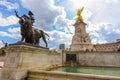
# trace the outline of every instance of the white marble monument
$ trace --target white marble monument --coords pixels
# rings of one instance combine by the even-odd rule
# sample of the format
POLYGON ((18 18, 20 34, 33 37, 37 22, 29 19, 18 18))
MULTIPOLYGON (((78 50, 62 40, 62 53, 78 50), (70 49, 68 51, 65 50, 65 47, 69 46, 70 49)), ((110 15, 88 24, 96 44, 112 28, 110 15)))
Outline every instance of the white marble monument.
POLYGON ((75 29, 75 33, 72 39, 72 44, 70 46, 71 51, 88 51, 86 50, 91 51, 93 48, 93 46, 92 46, 90 38, 88 33, 86 33, 86 25, 88 25, 84 22, 83 21, 81 14, 81 13, 83 9, 84 8, 80 9, 79 9, 77 14, 78 16, 78 17, 75 24, 74 23, 75 29))

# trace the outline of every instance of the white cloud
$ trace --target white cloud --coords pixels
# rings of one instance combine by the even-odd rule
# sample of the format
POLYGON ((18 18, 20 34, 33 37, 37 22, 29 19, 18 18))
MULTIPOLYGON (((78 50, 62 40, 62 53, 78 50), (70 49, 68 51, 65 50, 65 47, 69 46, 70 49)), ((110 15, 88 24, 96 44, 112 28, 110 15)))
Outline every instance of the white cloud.
POLYGON ((11 37, 11 35, 6 32, 2 31, 0 31, 1 38, 2 37, 6 37, 4 36, 8 37, 11 37))
POLYGON ((91 7, 91 10, 93 14, 92 15, 94 16, 91 17, 91 21, 93 24, 104 23, 111 23, 117 25, 115 24, 119 24, 119 20, 120 16, 117 15, 120 13, 120 10, 118 10, 118 6, 119 8, 120 6, 117 5, 113 3, 112 4, 108 3, 110 4, 101 2, 99 4, 101 5, 95 5, 93 9, 93 7, 91 7))
POLYGON ((0 43, 0 48, 4 46, 3 42, 1 40, 0 43))
POLYGON ((74 29, 73 25, 75 21, 76 20, 71 20, 64 18, 67 16, 60 15, 60 17, 59 15, 55 24, 57 30, 64 30, 66 32, 74 33, 74 29))
POLYGON ((11 25, 19 23, 18 22, 18 18, 17 18, 14 16, 10 16, 6 18, 3 18, 2 14, 0 12, 0 26, 2 26, 2 27, 11 25))
POLYGON ((120 38, 120 31, 119 27, 116 26, 112 24, 106 23, 102 23, 100 24, 95 25, 91 28, 89 28, 91 27, 87 28, 88 33, 89 31, 90 36, 94 36, 95 37, 91 39, 93 39, 93 43, 101 43, 110 42, 115 42, 116 40, 116 39, 120 38), (95 42, 95 38, 96 38, 96 42, 95 42))
POLYGON ((50 42, 49 47, 56 49, 58 49, 60 43, 61 44, 65 44, 66 48, 67 47, 71 44, 72 37, 73 35, 72 34, 68 34, 63 32, 54 30, 54 31, 47 32, 50 36, 51 37, 55 39, 53 39, 48 41, 49 44, 50 42))
POLYGON ((20 33, 20 27, 16 28, 8 28, 8 30, 9 32, 14 34, 19 33, 20 33))
POLYGON ((9 2, 6 0, 1 0, 0 3, 0 5, 5 7, 9 10, 13 9, 17 9, 19 7, 17 3, 13 3, 9 2))
POLYGON ((43 0, 41 3, 41 0, 35 0, 37 1, 32 0, 24 1, 26 0, 21 0, 24 7, 25 7, 33 12, 35 16, 36 22, 35 26, 36 24, 36 26, 45 30, 52 30, 52 26, 55 22, 58 15, 62 14, 62 8, 54 6, 54 0, 43 0))
POLYGON ((116 3, 120 0, 105 0, 106 2, 111 3, 116 3))
MULTIPOLYGON (((96 41, 97 43, 112 42, 116 40, 118 38, 120 38, 120 34, 119 32, 120 28, 118 26, 120 25, 119 21, 120 17, 120 9, 119 11, 120 4, 119 6, 120 2, 119 0, 93 0, 87 1, 89 0, 67 0, 65 1, 64 1, 60 3, 58 4, 60 4, 66 8, 67 8, 66 12, 71 12, 71 14, 76 13, 76 11, 79 7, 80 8, 84 6, 85 7, 83 12, 82 14, 85 21, 86 22, 88 23, 87 32, 89 32, 90 35, 95 37, 97 39, 92 41, 94 42, 96 41), (72 8, 70 8, 68 7, 72 6, 72 8)), ((93 37, 92 39, 94 39, 93 37)))
POLYGON ((97 43, 97 39, 95 38, 90 41, 95 44, 97 43))
POLYGON ((20 31, 20 27, 16 28, 8 28, 8 32, 10 33, 10 37, 16 39, 20 39, 21 38, 20 31))
POLYGON ((116 0, 88 0, 90 1, 86 0, 66 0, 62 1, 61 3, 61 0, 58 4, 64 7, 67 12, 69 12, 68 15, 71 14, 76 14, 77 9, 83 7, 84 7, 84 10, 82 14, 86 21, 86 16, 87 17, 88 17, 87 19, 90 18, 90 21, 93 23, 91 24, 105 22, 111 23, 113 22, 115 23, 119 23, 119 20, 118 20, 120 17, 120 16, 118 16, 120 12, 120 10, 118 8, 120 7, 119 3, 120 5, 120 1, 116 0), (108 1, 110 2, 112 3, 108 3, 108 1), (115 2, 117 3, 114 3, 115 2))
POLYGON ((0 31, 1 38, 2 37, 9 37, 15 39, 20 39, 21 37, 20 32, 20 28, 8 28, 8 32, 0 31))

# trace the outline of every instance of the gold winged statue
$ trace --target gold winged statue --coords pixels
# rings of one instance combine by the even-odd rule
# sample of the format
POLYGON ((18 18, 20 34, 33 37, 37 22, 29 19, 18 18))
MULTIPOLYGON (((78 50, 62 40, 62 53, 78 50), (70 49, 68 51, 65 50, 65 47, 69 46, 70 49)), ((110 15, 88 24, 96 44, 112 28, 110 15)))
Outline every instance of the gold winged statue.
POLYGON ((78 9, 77 14, 77 20, 81 22, 83 22, 83 19, 81 14, 84 8, 83 6, 81 9, 78 9))

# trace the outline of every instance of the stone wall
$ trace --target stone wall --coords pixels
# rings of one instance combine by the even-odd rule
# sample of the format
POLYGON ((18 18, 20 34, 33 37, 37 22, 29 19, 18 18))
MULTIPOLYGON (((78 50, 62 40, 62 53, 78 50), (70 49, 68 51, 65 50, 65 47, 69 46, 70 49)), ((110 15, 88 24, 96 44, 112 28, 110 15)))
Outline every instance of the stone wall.
POLYGON ((0 62, 4 62, 6 57, 4 56, 0 56, 0 62))
POLYGON ((63 56, 64 58, 63 63, 64 61, 64 65, 66 61, 65 62, 66 58, 66 54, 76 54, 77 63, 81 66, 96 66, 111 67, 120 67, 120 53, 118 52, 64 52, 63 56))
POLYGON ((15 46, 11 46, 3 49, 6 51, 6 58, 4 66, 4 68, 2 68, 1 73, 1 77, 0 79, 3 80, 21 80, 21 79, 26 77, 27 75, 28 70, 33 70, 37 69, 40 70, 44 70, 49 67, 53 65, 61 66, 62 65, 61 54, 54 52, 49 51, 49 49, 39 48, 27 46, 19 45, 15 46))
POLYGON ((87 66, 97 66, 110 67, 120 67, 120 53, 109 52, 109 53, 102 52, 100 53, 79 53, 79 57, 78 55, 79 60, 80 61, 78 61, 80 65, 87 66))

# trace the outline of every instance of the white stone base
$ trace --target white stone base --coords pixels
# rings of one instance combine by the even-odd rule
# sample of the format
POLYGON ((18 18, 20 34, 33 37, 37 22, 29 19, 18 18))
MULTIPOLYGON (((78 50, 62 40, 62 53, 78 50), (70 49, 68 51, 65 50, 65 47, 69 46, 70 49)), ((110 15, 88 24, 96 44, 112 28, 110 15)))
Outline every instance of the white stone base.
POLYGON ((88 51, 86 50, 90 51, 93 50, 93 45, 91 44, 71 44, 70 47, 71 51, 88 51))
POLYGON ((4 67, 1 69, 0 80, 23 80, 26 76, 27 78, 27 71, 29 70, 33 70, 37 69, 41 70, 45 70, 53 65, 61 66, 62 64, 62 59, 61 61, 62 57, 61 54, 58 54, 54 52, 49 51, 49 49, 45 48, 40 48, 32 46, 22 45, 13 45, 5 48, 3 48, 6 52, 6 58, 4 62, 5 62, 4 67))

